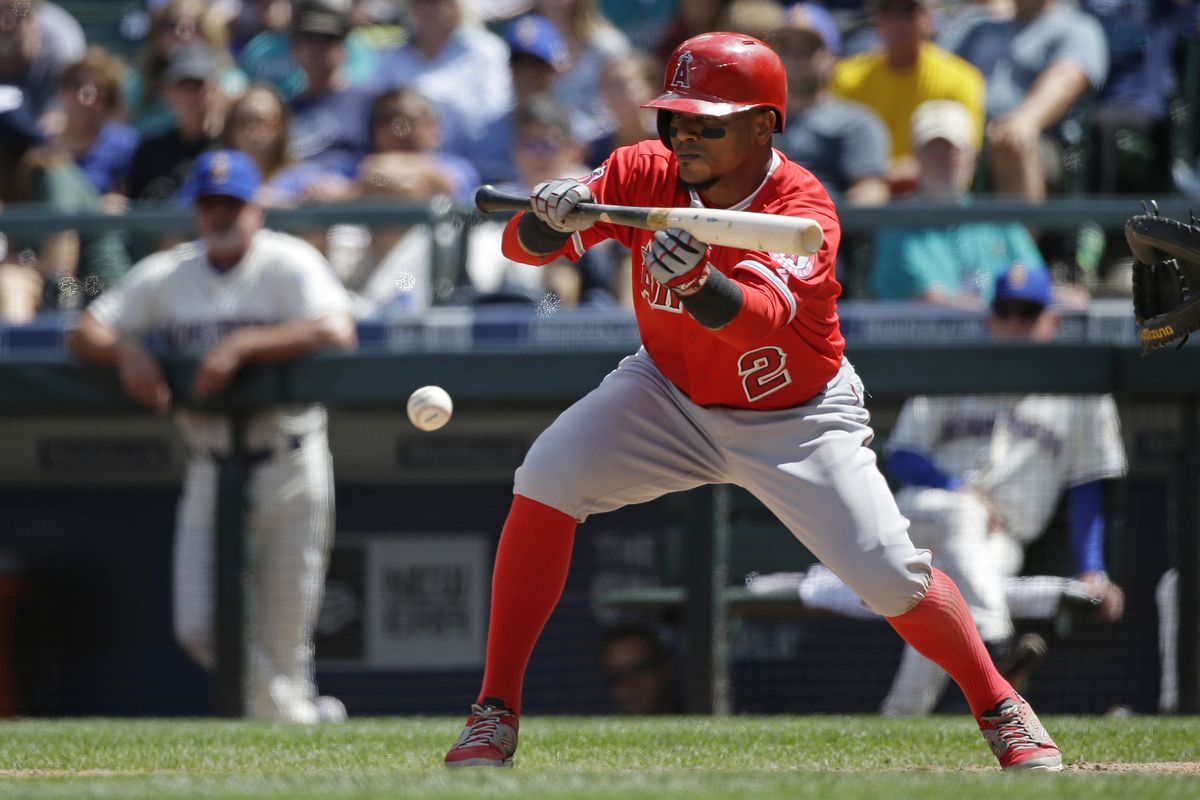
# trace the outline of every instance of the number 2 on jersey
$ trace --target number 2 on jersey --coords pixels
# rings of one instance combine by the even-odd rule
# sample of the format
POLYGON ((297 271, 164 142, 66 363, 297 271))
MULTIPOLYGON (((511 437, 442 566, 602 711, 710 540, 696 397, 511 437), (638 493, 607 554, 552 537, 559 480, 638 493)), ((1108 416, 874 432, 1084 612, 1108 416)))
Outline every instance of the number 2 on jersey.
POLYGON ((749 401, 755 402, 787 386, 792 382, 792 378, 786 367, 786 355, 780 347, 768 346, 745 352, 738 360, 738 371, 742 379, 744 390, 749 401))

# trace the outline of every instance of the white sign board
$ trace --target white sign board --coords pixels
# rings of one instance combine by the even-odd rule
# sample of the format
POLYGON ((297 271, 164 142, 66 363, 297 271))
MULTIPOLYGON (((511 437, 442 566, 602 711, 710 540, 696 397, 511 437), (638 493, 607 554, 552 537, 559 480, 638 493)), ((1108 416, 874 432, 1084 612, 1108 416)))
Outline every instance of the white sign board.
POLYGON ((490 546, 483 535, 441 534, 434 536, 401 536, 371 539, 366 550, 366 661, 369 666, 398 669, 449 669, 482 667, 486 643, 487 601, 490 591, 490 546))

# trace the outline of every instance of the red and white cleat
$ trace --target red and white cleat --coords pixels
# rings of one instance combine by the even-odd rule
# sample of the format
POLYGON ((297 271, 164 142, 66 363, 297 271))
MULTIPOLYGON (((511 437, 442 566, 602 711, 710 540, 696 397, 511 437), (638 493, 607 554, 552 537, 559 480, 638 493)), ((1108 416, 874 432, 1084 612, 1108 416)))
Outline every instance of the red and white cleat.
POLYGON ((501 705, 494 705, 485 700, 483 704, 471 706, 471 714, 460 737, 446 755, 444 764, 448 767, 507 767, 513 765, 513 755, 517 747, 518 727, 517 715, 501 705))
POLYGON ((994 708, 982 713, 977 721, 985 739, 1000 763, 1002 770, 1021 771, 1061 771, 1063 766, 1061 752, 1052 740, 1027 701, 1017 695, 1003 700, 994 708))

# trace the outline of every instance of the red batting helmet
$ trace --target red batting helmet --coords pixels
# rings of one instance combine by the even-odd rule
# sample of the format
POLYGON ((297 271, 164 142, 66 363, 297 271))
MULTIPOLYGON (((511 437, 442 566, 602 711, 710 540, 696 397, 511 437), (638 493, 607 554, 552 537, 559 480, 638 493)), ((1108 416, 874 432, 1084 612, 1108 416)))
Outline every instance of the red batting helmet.
POLYGON ((776 132, 782 132, 785 120, 786 94, 786 76, 782 62, 773 49, 763 42, 748 35, 729 32, 714 32, 695 36, 678 45, 669 60, 664 77, 663 94, 642 106, 658 109, 660 139, 670 148, 666 125, 671 112, 721 116, 764 106, 771 108, 776 114, 776 132))

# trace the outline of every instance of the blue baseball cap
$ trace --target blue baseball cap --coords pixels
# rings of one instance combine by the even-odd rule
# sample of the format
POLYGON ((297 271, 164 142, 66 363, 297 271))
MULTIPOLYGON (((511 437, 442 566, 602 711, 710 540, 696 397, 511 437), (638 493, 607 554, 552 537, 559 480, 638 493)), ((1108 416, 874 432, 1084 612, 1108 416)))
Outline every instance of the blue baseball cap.
POLYGON ((1049 273, 1042 265, 1024 265, 1016 262, 1008 270, 997 277, 993 303, 1004 300, 1020 300, 1046 307, 1052 303, 1052 281, 1049 273))
POLYGON ((186 185, 181 191, 181 198, 191 201, 210 196, 225 196, 248 202, 253 200, 261 184, 261 174, 257 165, 249 155, 237 150, 218 150, 205 153, 196 160, 186 185))
POLYGON ((827 50, 836 56, 841 52, 841 38, 838 26, 830 12, 817 4, 806 2, 799 2, 786 7, 780 30, 806 30, 815 33, 823 42, 827 50))
POLYGON ((561 71, 565 69, 569 57, 566 42, 553 23, 545 17, 537 14, 527 14, 508 24, 504 30, 504 38, 509 46, 512 55, 523 54, 531 55, 561 71))

